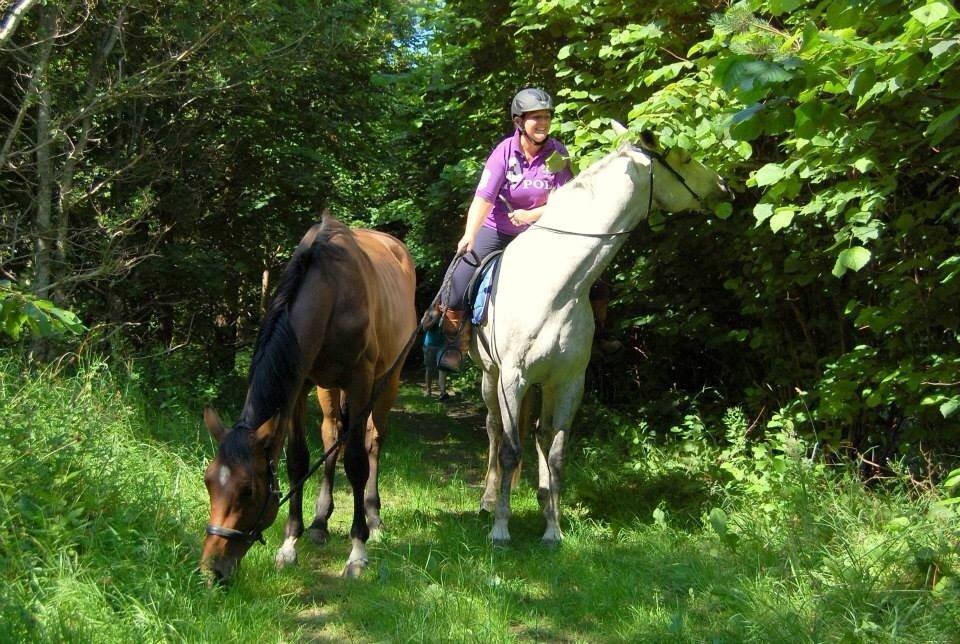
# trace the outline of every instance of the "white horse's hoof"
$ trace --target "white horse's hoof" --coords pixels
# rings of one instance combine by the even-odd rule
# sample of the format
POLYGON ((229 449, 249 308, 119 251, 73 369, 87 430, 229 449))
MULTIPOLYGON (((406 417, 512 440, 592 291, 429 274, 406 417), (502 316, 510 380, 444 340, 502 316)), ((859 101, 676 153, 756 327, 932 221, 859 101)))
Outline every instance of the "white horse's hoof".
POLYGON ((364 559, 359 559, 361 560, 348 561, 342 573, 342 577, 350 579, 354 579, 359 578, 368 564, 368 560, 364 559))
POLYGON ((510 545, 511 539, 509 532, 505 527, 497 526, 495 525, 491 531, 489 537, 492 544, 496 547, 506 547, 510 545))
POLYGON ((541 539, 541 545, 545 548, 549 550, 555 550, 559 548, 562 542, 561 539, 545 537, 541 539))
POLYGON ((283 547, 278 550, 275 559, 276 568, 280 569, 297 564, 298 556, 294 547, 283 547))

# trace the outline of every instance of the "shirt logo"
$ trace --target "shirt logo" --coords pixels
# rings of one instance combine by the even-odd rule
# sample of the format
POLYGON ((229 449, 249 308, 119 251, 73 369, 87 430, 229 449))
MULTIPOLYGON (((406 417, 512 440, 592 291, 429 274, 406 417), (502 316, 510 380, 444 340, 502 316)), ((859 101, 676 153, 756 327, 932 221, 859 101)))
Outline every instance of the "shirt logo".
POLYGON ((518 159, 514 156, 511 156, 510 160, 509 160, 505 175, 506 180, 512 185, 519 183, 523 178, 523 172, 518 159))
POLYGON ((545 179, 535 178, 537 179, 524 179, 522 183, 522 187, 527 189, 532 188, 540 190, 550 190, 552 187, 552 182, 545 179))

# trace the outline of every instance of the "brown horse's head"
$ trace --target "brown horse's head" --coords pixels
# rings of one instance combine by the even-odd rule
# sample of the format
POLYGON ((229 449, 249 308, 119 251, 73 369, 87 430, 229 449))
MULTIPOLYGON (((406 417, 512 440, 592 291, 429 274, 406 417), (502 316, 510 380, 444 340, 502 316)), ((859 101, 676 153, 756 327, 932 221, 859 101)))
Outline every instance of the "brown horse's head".
POLYGON ((209 465, 205 474, 205 483, 210 499, 210 516, 201 559, 201 567, 212 574, 211 581, 227 582, 253 543, 262 539, 261 532, 275 520, 278 510, 279 492, 267 437, 271 433, 261 428, 257 431, 240 428, 226 430, 215 411, 209 408, 204 411, 205 424, 219 445, 216 456, 209 465))

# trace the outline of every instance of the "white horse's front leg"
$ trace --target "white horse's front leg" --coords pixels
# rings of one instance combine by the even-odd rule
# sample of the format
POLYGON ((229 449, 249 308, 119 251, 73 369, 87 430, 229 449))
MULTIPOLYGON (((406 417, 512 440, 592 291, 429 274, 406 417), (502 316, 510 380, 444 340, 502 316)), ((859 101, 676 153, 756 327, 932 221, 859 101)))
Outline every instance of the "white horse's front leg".
POLYGON ((529 385, 516 370, 508 370, 502 367, 498 385, 498 393, 500 405, 501 419, 503 426, 502 439, 499 450, 500 480, 500 493, 495 507, 494 524, 490 537, 495 545, 507 545, 510 540, 508 524, 511 513, 510 504, 511 487, 515 470, 519 466, 521 454, 520 435, 519 431, 521 404, 529 385))
POLYGON ((548 452, 545 457, 539 443, 537 447, 540 464, 540 483, 538 493, 547 526, 541 541, 548 546, 557 546, 563 538, 560 526, 560 491, 562 476, 565 442, 583 394, 584 376, 581 371, 580 375, 558 386, 549 387, 545 392, 544 407, 541 430, 545 437, 552 437, 548 452))

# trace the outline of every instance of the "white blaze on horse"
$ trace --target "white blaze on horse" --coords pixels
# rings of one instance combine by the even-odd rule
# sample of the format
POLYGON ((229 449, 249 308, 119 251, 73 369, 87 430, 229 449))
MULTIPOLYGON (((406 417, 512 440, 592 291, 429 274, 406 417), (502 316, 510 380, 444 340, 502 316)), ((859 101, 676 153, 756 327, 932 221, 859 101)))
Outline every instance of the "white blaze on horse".
MULTIPOLYGON (((541 219, 506 248, 485 322, 476 329, 471 348, 472 359, 483 368, 482 392, 488 411, 486 424, 489 440, 488 466, 481 509, 494 511, 494 524, 490 536, 495 544, 509 543, 510 493, 521 455, 521 438, 538 411, 539 425, 535 438, 539 469, 538 498, 546 520, 543 543, 555 546, 561 539, 559 497, 565 444, 582 396, 594 329, 588 291, 632 231, 655 207, 668 211, 701 210, 728 191, 720 176, 681 150, 661 151, 653 134, 643 133, 640 146, 627 142, 554 193, 541 219), (538 397, 530 395, 539 387, 541 393, 539 410, 532 407, 538 397)), ((618 135, 627 130, 615 123, 618 135)))

